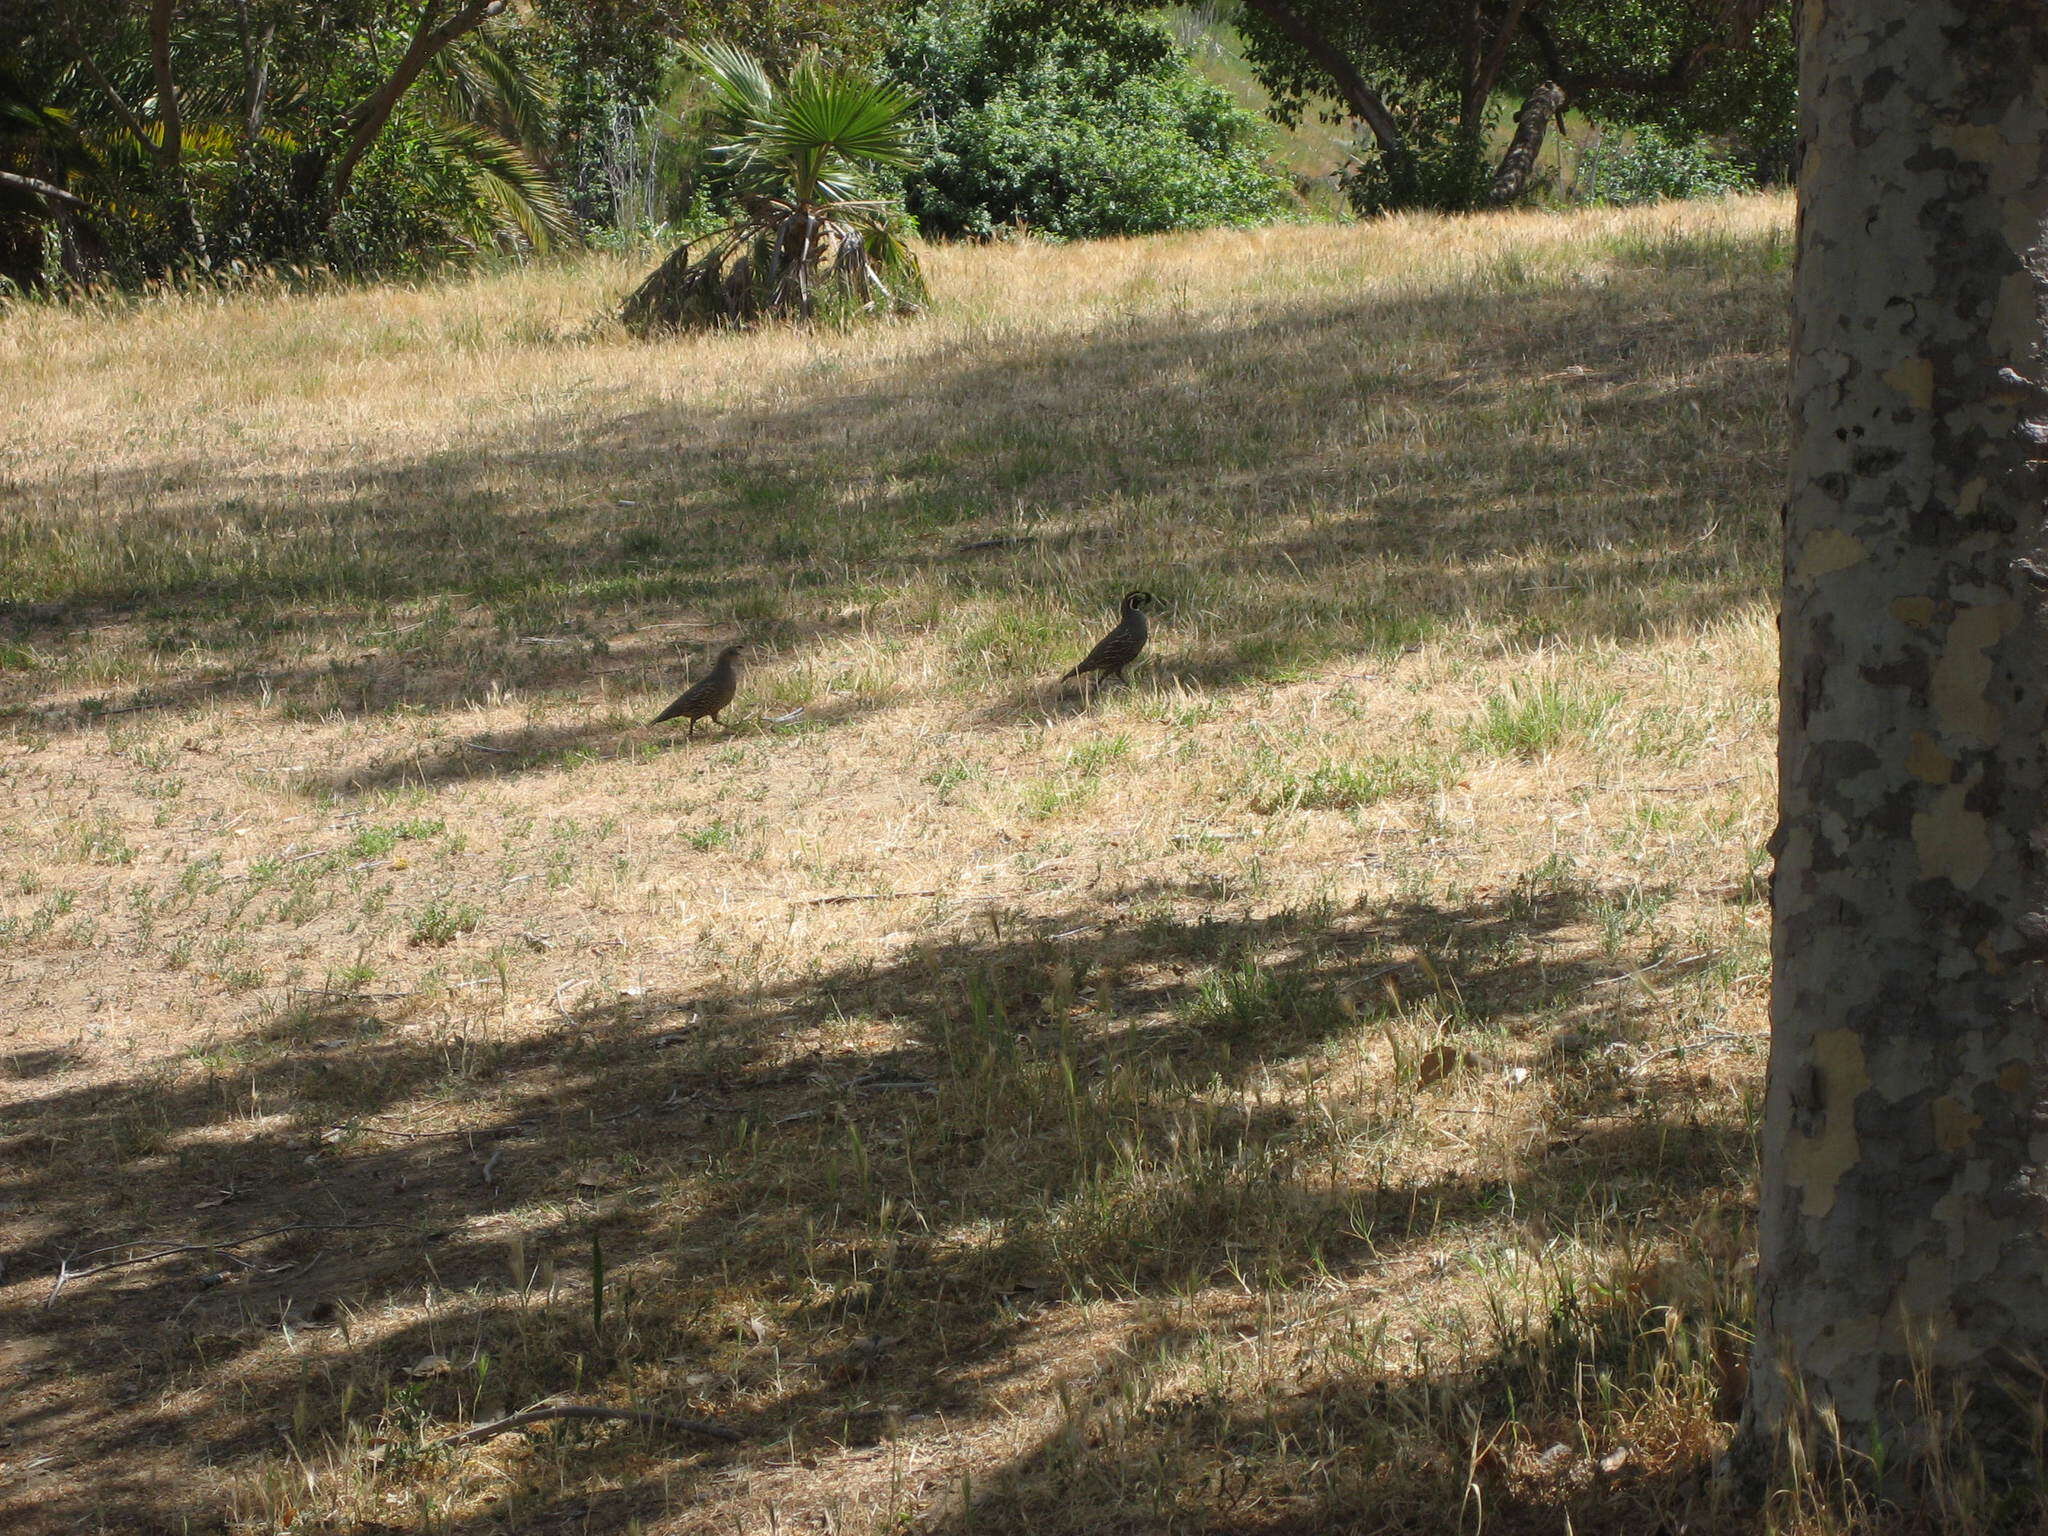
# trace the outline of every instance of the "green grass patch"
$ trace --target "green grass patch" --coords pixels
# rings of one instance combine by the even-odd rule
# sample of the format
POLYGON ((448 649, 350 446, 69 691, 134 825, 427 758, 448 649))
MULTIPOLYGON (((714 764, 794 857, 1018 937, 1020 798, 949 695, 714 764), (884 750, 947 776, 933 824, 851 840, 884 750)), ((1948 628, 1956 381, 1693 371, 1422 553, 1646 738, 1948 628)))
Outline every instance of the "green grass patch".
POLYGON ((1608 723, 1623 701, 1618 691, 1576 687, 1546 680, 1528 685, 1516 685, 1487 699, 1482 709, 1460 732, 1461 745, 1468 751, 1483 755, 1529 759, 1544 757, 1563 747, 1588 745, 1608 723))

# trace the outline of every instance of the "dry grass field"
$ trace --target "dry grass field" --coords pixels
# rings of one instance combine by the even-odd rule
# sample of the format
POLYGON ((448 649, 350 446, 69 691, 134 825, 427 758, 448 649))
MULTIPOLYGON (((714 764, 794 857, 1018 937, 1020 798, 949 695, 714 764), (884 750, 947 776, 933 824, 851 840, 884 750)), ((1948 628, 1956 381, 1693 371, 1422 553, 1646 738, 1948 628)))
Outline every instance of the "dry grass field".
POLYGON ((848 334, 773 332, 634 344, 602 318, 645 261, 605 257, 412 287, 214 296, 0 314, 0 1133, 0 1528, 15 1533, 1702 1532, 1701 1484, 1739 1387, 1753 1131, 1762 1061, 1776 515, 1790 206, 1754 199, 1647 210, 1294 227, 1093 245, 934 250, 929 316, 848 334), (1053 685, 1137 585, 1162 597, 1153 649, 1128 686, 1084 697, 1053 685), (721 643, 756 644, 728 734, 644 725, 721 643), (547 1401, 711 1422, 557 1420, 450 1444, 458 1430, 547 1401))

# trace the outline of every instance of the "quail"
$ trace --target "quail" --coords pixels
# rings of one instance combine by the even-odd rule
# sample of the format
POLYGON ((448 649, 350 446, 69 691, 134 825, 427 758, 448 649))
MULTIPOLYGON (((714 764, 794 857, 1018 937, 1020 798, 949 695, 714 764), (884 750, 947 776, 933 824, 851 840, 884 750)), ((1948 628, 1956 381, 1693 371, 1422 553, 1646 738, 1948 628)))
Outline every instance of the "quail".
POLYGON ((687 736, 693 736, 697 721, 708 717, 728 729, 718 715, 733 701, 737 685, 738 661, 744 646, 735 643, 720 651, 710 671, 691 685, 651 722, 657 724, 680 718, 689 720, 687 736))
POLYGON ((1127 593, 1122 599, 1120 622, 1095 645, 1083 660, 1062 676, 1061 681, 1091 673, 1125 682, 1124 671, 1142 652, 1149 637, 1149 626, 1145 611, 1156 605, 1156 599, 1148 592, 1140 590, 1127 593))

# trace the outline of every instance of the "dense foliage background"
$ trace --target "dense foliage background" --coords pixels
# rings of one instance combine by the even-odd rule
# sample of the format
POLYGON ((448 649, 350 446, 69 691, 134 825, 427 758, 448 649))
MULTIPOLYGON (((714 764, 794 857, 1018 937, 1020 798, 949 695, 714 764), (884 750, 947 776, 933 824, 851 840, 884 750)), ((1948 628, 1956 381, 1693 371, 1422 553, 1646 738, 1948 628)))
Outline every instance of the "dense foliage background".
POLYGON ((885 59, 886 67, 921 90, 930 144, 923 166, 905 181, 906 204, 928 233, 986 237, 1008 228, 1079 239, 1251 222, 1271 217, 1285 206, 1285 184, 1262 164, 1257 149, 1260 123, 1225 92, 1190 69, 1186 52, 1161 18, 1113 11, 1076 11, 1030 0, 939 0, 906 16, 885 59))
POLYGON ((1457 209, 1542 198, 1618 200, 1713 194, 1790 173, 1791 41, 1786 0, 1478 0, 1461 7, 1415 7, 1402 0, 1254 0, 1167 9, 1109 0, 339 0, 313 7, 282 0, 59 0, 44 10, 0 13, 0 285, 21 289, 231 278, 248 273, 385 275, 593 241, 641 241, 729 226, 745 200, 708 127, 716 103, 689 49, 730 44, 784 73, 806 54, 917 97, 911 154, 876 185, 928 236, 1088 238, 1330 213, 1340 191, 1354 213, 1411 206, 1457 209), (1554 91, 1568 155, 1548 115, 1526 113, 1533 92, 1554 91), (1303 165, 1304 124, 1332 124, 1303 165))

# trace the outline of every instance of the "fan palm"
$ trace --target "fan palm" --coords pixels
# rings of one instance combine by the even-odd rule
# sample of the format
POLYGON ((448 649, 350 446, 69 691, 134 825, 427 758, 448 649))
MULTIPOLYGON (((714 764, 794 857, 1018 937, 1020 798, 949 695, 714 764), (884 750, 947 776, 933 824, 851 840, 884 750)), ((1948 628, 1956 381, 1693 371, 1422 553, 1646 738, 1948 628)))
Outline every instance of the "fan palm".
POLYGON ((904 236, 905 219, 898 205, 878 193, 872 173, 879 168, 911 168, 914 96, 902 87, 873 81, 807 51, 783 80, 777 81, 755 57, 725 44, 694 49, 692 57, 711 90, 710 156, 726 170, 739 216, 733 223, 677 250, 626 301, 621 318, 636 333, 770 317, 802 318, 915 311, 925 296, 921 269, 904 236))

